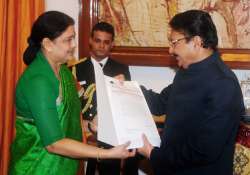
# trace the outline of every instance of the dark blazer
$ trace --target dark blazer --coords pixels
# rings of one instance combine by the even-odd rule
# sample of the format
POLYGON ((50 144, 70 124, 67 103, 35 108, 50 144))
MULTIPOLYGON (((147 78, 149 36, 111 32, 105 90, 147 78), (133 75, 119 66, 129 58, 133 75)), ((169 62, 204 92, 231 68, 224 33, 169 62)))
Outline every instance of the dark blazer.
MULTIPOLYGON (((95 82, 94 66, 93 65, 90 58, 87 58, 86 60, 75 65, 76 69, 76 73, 77 81, 80 82, 84 82, 84 84, 82 84, 82 86, 85 90, 86 91, 89 86, 95 82)), ((113 77, 117 75, 122 74, 124 75, 126 80, 130 80, 131 78, 128 66, 117 62, 109 58, 103 68, 103 71, 105 75, 113 77)), ((96 111, 96 94, 94 93, 93 95, 91 104, 88 109, 83 115, 84 119, 91 120, 93 119, 97 112, 96 111)), ((85 106, 88 99, 81 99, 83 107, 85 106)))
POLYGON ((244 105, 240 86, 236 77, 232 71, 228 68, 220 58, 218 53, 215 53, 201 62, 190 65, 188 69, 179 69, 172 84, 166 88, 159 94, 149 91, 142 87, 145 96, 151 112, 156 115, 166 114, 167 117, 162 137, 160 148, 155 147, 152 151, 150 157, 150 161, 155 172, 155 175, 233 175, 233 159, 235 140, 240 120, 240 116, 244 113, 244 105))

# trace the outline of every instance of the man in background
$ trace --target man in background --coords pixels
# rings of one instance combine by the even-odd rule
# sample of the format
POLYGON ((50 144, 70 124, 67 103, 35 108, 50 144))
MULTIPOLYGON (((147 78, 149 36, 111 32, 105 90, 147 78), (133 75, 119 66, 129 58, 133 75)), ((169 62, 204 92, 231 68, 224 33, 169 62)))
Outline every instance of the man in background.
MULTIPOLYGON (((86 58, 80 60, 73 68, 75 72, 77 80, 83 88, 84 88, 85 92, 82 99, 82 110, 83 118, 89 130, 95 135, 97 131, 97 105, 95 89, 95 75, 94 71, 93 60, 97 61, 101 66, 105 75, 113 77, 116 76, 121 76, 127 80, 131 79, 129 70, 128 66, 119 63, 115 61, 110 58, 110 53, 113 43, 115 35, 113 26, 108 23, 104 22, 100 22, 93 27, 91 32, 91 36, 89 40, 90 48, 90 56, 86 58)), ((96 159, 88 159, 86 175, 94 175, 97 166, 100 175, 120 175, 121 167, 121 160, 118 159, 104 160, 97 161, 96 159)), ((125 163, 123 167, 124 171, 123 173, 129 175, 138 174, 138 161, 134 158, 125 160, 125 163)), ((98 141, 98 146, 106 148, 110 148, 112 146, 99 142, 98 141)))

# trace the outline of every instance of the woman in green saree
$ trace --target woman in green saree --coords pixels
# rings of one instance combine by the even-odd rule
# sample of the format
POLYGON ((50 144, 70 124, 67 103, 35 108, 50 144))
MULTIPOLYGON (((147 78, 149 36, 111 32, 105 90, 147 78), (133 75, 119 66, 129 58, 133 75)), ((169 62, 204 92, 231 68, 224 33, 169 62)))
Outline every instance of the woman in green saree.
POLYGON ((87 157, 94 158, 125 158, 134 156, 135 152, 129 152, 126 148, 129 143, 107 150, 88 145, 82 142, 82 132, 80 123, 80 103, 73 76, 64 63, 66 63, 73 55, 75 44, 75 40, 74 22, 72 18, 63 13, 55 11, 49 11, 41 15, 34 23, 32 29, 31 34, 28 40, 29 45, 24 54, 24 61, 28 66, 18 81, 16 88, 16 137, 11 147, 11 153, 10 174, 21 175, 21 174, 30 175, 56 175, 60 174, 67 175, 76 175, 78 168, 78 159, 87 157))

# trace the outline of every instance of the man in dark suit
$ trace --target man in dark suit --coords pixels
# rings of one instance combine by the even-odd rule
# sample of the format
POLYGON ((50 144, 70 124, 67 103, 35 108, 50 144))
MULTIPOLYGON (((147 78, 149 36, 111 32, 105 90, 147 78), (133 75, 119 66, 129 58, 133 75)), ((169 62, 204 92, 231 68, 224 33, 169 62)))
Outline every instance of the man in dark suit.
POLYGON ((158 115, 166 114, 167 118, 165 121, 160 147, 153 147, 144 135, 143 139, 145 145, 137 150, 149 159, 154 171, 155 175, 233 175, 233 159, 235 144, 235 140, 240 120, 240 116, 244 113, 244 105, 240 86, 236 76, 225 64, 217 51, 218 39, 216 28, 210 16, 207 12, 199 10, 190 10, 175 15, 170 21, 169 49, 169 53, 175 56, 179 67, 177 71, 172 84, 162 90, 160 94, 142 88, 144 94, 150 109, 153 114, 158 115))
MULTIPOLYGON (((114 37, 114 30, 113 26, 105 22, 100 22, 93 27, 89 41, 90 45, 90 57, 81 60, 75 65, 74 69, 76 74, 77 80, 84 89, 85 91, 84 95, 82 99, 82 109, 83 117, 87 124, 89 130, 95 134, 96 133, 97 115, 97 107, 95 89, 95 77, 93 63, 92 65, 93 60, 97 61, 102 67, 105 75, 113 77, 117 76, 121 76, 127 80, 131 80, 128 66, 119 63, 115 61, 110 58, 110 52, 113 45, 114 37)), ((96 164, 100 175, 106 175, 104 174, 113 175, 119 175, 121 170, 121 160, 102 160, 98 161, 94 159, 88 159, 87 171, 86 174, 89 175, 95 175, 96 164)), ((136 158, 134 158, 125 160, 124 169, 124 174, 128 174, 130 175, 137 174, 138 171, 136 158)), ((98 146, 108 148, 112 146, 99 142, 98 141, 98 146)))

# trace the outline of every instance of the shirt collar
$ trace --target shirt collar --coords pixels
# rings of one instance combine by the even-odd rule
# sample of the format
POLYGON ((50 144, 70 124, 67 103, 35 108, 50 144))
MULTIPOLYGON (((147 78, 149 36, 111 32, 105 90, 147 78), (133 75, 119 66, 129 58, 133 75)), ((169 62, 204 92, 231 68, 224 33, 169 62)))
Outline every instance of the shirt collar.
POLYGON ((220 56, 221 55, 217 52, 214 52, 213 54, 209 56, 205 59, 199 62, 192 64, 186 69, 181 69, 185 72, 196 71, 205 69, 206 67, 210 65, 219 60, 220 56))
MULTIPOLYGON (((104 67, 108 60, 108 57, 105 57, 105 58, 98 62, 97 60, 97 62, 102 64, 103 66, 104 67)), ((94 59, 96 61, 92 56, 91 58, 91 62, 93 63, 94 59)))

